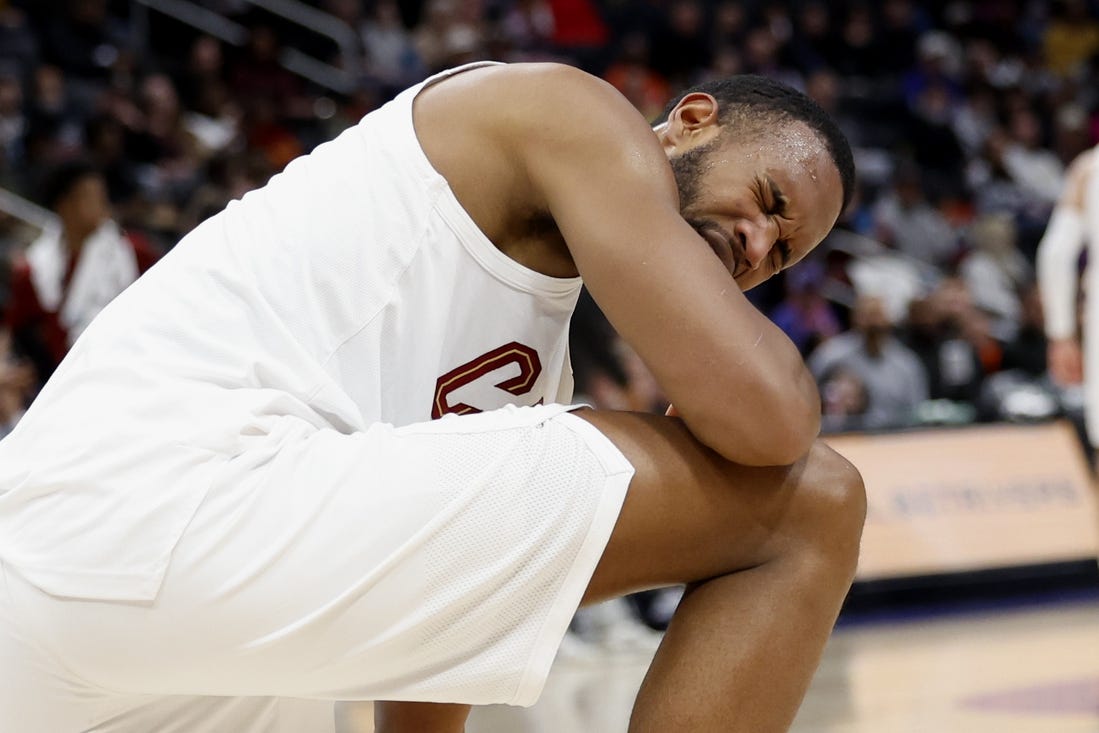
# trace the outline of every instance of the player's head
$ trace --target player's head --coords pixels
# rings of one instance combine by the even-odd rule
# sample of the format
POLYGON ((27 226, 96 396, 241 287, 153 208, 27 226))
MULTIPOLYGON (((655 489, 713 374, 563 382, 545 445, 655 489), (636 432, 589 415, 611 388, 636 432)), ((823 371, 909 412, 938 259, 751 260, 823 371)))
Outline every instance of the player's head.
POLYGON ((725 261, 743 290, 754 286, 803 257, 823 239, 849 201, 854 191, 854 166, 850 146, 834 121, 812 100, 792 88, 764 77, 738 76, 697 85, 671 101, 655 129, 669 157, 679 190, 681 212, 725 261))

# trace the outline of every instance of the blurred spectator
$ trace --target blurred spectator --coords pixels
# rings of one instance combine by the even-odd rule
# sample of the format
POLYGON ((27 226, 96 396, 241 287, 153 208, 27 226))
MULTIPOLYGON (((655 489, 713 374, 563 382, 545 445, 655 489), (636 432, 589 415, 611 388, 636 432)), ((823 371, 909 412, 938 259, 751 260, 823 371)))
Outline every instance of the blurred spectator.
POLYGON ((872 13, 868 4, 856 2, 849 5, 841 28, 839 44, 842 51, 836 54, 833 60, 836 70, 845 75, 862 79, 875 77, 880 67, 879 48, 875 40, 875 30, 872 13))
POLYGON ((869 406, 869 396, 865 385, 859 376, 852 370, 843 366, 839 366, 823 374, 820 378, 820 389, 822 404, 822 432, 831 433, 860 430, 868 428, 867 413, 869 406))
POLYGON ((1047 351, 1048 345, 1044 328, 1044 317, 1039 288, 1033 282, 1024 292, 1022 298, 1022 309, 1020 325, 1014 339, 1005 346, 1003 364, 1004 370, 1018 370, 1033 378, 1043 377, 1047 371, 1047 351))
POLYGON ((24 141, 28 126, 27 118, 24 109, 22 87, 17 76, 0 70, 0 180, 8 178, 8 172, 22 164, 24 141))
POLYGON ((917 9, 911 0, 884 0, 881 6, 881 27, 877 35, 877 40, 881 47, 880 57, 882 73, 899 76, 912 67, 916 59, 917 41, 919 37, 921 21, 917 9))
MULTIPOLYGON (((48 166, 59 161, 53 159, 54 155, 66 156, 80 145, 84 113, 69 92, 69 87, 65 74, 58 66, 43 65, 34 70, 30 101, 27 108, 28 122, 32 133, 46 144, 41 152, 44 157, 43 162, 48 166)), ((28 145, 28 152, 33 158, 36 151, 28 145)))
POLYGON ((962 261, 959 272, 973 296, 974 306, 989 314, 994 337, 1005 342, 1014 339, 1021 317, 1020 292, 1033 281, 1034 275, 1031 265, 1017 248, 1017 235, 1014 220, 1008 214, 986 214, 971 225, 967 238, 973 249, 962 261))
POLYGON ((60 227, 46 229, 13 265, 10 299, 6 307, 5 321, 18 349, 34 362, 40 382, 48 378, 76 339, 99 311, 153 263, 152 252, 138 250, 111 218, 105 182, 101 174, 88 163, 74 160, 61 166, 50 175, 42 202, 57 214, 60 227))
POLYGON ((958 235, 939 210, 928 201, 921 172, 914 165, 902 165, 897 171, 894 186, 879 199, 873 211, 878 239, 905 255, 932 265, 943 266, 949 265, 958 252, 958 235))
POLYGON ((189 50, 186 65, 179 77, 178 86, 180 99, 189 108, 196 108, 200 103, 205 90, 210 86, 222 85, 229 82, 224 49, 220 41, 208 35, 199 35, 192 43, 189 50))
POLYGON ((893 324, 881 299, 873 296, 861 296, 856 303, 853 315, 854 330, 839 335, 823 343, 810 356, 808 364, 818 383, 838 369, 848 370, 865 386, 867 401, 863 426, 870 429, 908 426, 914 424, 918 406, 928 398, 927 375, 918 357, 892 335, 893 324))
POLYGON ((1047 65, 1054 72, 1063 76, 1078 71, 1081 64, 1099 50, 1099 23, 1089 15, 1086 0, 1055 0, 1052 4, 1053 14, 1043 36, 1043 51, 1047 65))
POLYGON ((926 90, 935 86, 945 95, 948 105, 952 106, 962 97, 962 90, 958 79, 961 65, 961 52, 955 39, 948 34, 940 31, 931 31, 920 36, 917 43, 913 38, 909 52, 916 63, 903 66, 908 70, 903 81, 905 100, 909 107, 915 109, 922 103, 921 98, 926 90), (918 47, 918 53, 912 53, 918 47))
POLYGON ((130 44, 124 24, 109 15, 107 0, 68 0, 62 4, 62 13, 50 15, 45 28, 43 50, 46 59, 60 68, 66 73, 79 100, 90 100, 95 91, 107 85, 112 68, 130 44))
POLYGON ((771 320, 782 329, 798 348, 803 356, 807 356, 822 342, 840 333, 840 324, 831 306, 821 293, 821 288, 825 275, 824 267, 819 261, 811 260, 803 262, 785 273, 786 297, 770 314, 771 320))
POLYGON ((796 88, 804 88, 804 82, 799 72, 782 64, 781 43, 769 26, 760 26, 750 30, 745 41, 743 55, 744 72, 766 76, 777 80, 796 88))
POLYGON ((981 85, 976 87, 963 99, 958 102, 951 117, 953 130, 967 157, 973 158, 981 154, 990 135, 997 127, 996 97, 994 91, 989 86, 981 85))
POLYGON ((925 298, 913 300, 909 308, 908 324, 903 339, 922 362, 928 378, 928 391, 930 399, 975 403, 979 397, 983 375, 983 369, 975 347, 964 336, 964 314, 949 303, 944 290, 940 289, 925 298))
POLYGON ((367 71, 389 88, 396 91, 410 85, 414 80, 425 77, 425 69, 409 31, 404 27, 397 4, 394 0, 380 0, 373 4, 373 10, 360 26, 360 32, 367 55, 366 62, 367 71))
POLYGON ((1059 195, 1064 176, 1064 166, 1057 156, 1042 146, 1042 129, 1038 117, 1029 109, 1018 109, 1012 114, 1007 141, 1002 152, 1002 163, 1011 178, 1029 195, 1051 207, 1059 195))
POLYGON ((811 72, 805 82, 805 93, 811 98, 835 120, 854 149, 862 147, 865 138, 862 121, 843 107, 841 98, 842 82, 838 75, 826 67, 821 66, 811 72))
POLYGON ((33 30, 24 11, 10 2, 0 3, 0 62, 22 81, 28 77, 32 69, 40 64, 40 42, 33 30))
POLYGON ((681 88, 691 83, 693 71, 709 66, 711 60, 709 39, 707 33, 705 11, 699 0, 672 0, 667 11, 667 21, 652 38, 651 61, 653 68, 674 86, 681 88))
POLYGON ((483 40, 483 26, 477 20, 462 14, 461 4, 455 0, 428 0, 425 11, 425 20, 414 33, 415 46, 428 74, 472 60, 479 56, 483 40))
POLYGON ((926 181, 937 193, 937 199, 960 196, 964 191, 963 176, 965 165, 963 149, 953 128, 954 104, 949 86, 943 81, 935 81, 928 84, 916 96, 905 125, 905 139, 902 144, 907 156, 919 166, 926 181))
POLYGON ((842 44, 836 34, 833 21, 833 10, 828 4, 819 0, 810 0, 799 7, 789 49, 789 57, 795 66, 810 73, 822 68, 834 68, 844 52, 842 44))
POLYGON ((973 297, 964 279, 955 275, 943 279, 937 288, 936 296, 948 320, 958 328, 960 333, 972 346, 977 356, 984 377, 1002 369, 1003 344, 993 333, 990 319, 986 313, 974 305, 973 297))
POLYGON ((711 44, 712 48, 727 47, 739 48, 743 45, 747 32, 747 15, 743 4, 734 0, 724 0, 717 3, 713 10, 713 19, 711 25, 711 44))
POLYGON ((244 56, 234 63, 228 80, 234 96, 240 99, 252 101, 278 111, 282 115, 298 118, 311 114, 311 103, 305 98, 302 80, 283 67, 279 61, 282 44, 276 32, 270 25, 258 24, 252 27, 244 56))
POLYGON ((660 114, 671 95, 671 89, 666 80, 649 66, 648 49, 648 41, 644 34, 636 31, 624 37, 619 53, 604 74, 604 79, 613 86, 637 108, 647 120, 653 120, 660 114))

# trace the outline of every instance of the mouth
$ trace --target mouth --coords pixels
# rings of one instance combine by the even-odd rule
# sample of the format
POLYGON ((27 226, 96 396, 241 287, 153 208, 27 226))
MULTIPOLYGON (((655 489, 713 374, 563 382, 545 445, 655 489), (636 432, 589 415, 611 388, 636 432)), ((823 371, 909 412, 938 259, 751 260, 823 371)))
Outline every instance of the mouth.
POLYGON ((717 224, 711 221, 691 222, 699 234, 707 243, 715 254, 723 263, 734 279, 738 278, 748 270, 747 262, 741 242, 734 243, 734 239, 717 224))

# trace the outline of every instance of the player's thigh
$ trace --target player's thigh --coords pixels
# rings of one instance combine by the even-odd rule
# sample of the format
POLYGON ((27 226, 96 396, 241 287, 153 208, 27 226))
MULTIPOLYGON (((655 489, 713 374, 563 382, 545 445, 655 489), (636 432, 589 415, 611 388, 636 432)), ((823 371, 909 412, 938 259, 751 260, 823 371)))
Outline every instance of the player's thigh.
POLYGON ((574 413, 594 425, 615 444, 635 470, 624 505, 584 599, 592 601, 648 587, 693 582, 761 565, 811 541, 820 541, 841 557, 855 558, 865 511, 865 498, 859 473, 845 460, 819 441, 805 458, 790 466, 747 467, 734 464, 697 441, 679 419, 632 413, 587 410, 574 413))
POLYGON ((235 469, 217 480, 175 548, 156 601, 145 604, 39 600, 40 637, 53 639, 71 672, 104 688, 127 694, 269 696, 485 703, 527 701, 535 696, 556 646, 599 558, 625 493, 630 471, 603 436, 579 419, 553 420, 561 408, 542 407, 458 417, 398 429, 380 425, 350 436, 293 423, 264 454, 265 464, 243 456, 235 469), (596 455, 592 443, 613 456, 596 455))

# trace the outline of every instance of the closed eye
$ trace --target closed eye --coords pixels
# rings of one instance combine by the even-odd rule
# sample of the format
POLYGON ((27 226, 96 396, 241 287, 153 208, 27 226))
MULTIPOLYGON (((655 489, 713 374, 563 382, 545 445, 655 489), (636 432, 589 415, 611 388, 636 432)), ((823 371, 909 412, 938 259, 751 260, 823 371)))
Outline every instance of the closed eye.
POLYGON ((772 203, 767 212, 770 215, 786 218, 789 200, 775 180, 768 174, 765 178, 767 189, 772 203))

